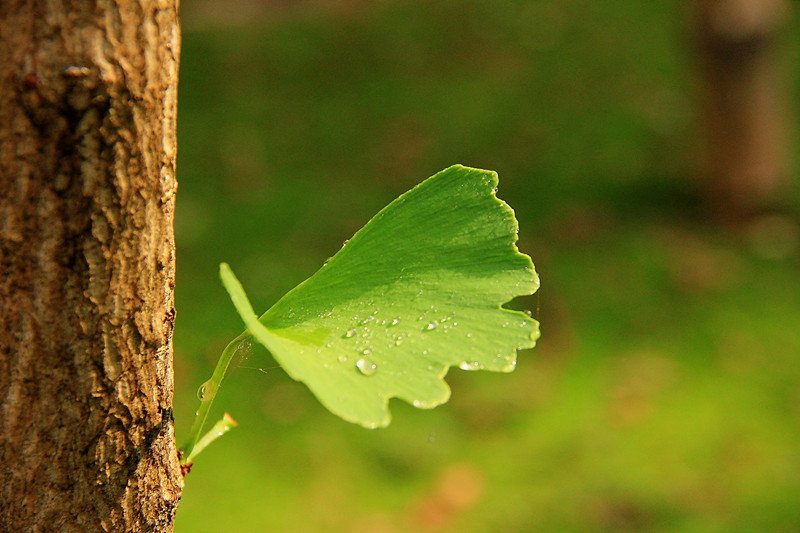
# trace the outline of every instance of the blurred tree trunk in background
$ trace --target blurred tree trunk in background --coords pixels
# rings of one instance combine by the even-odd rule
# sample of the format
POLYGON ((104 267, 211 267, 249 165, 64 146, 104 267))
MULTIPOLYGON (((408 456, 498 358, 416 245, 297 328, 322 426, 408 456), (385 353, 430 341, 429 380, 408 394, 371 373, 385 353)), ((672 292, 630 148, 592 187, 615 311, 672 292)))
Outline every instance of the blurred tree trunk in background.
POLYGON ((176 0, 63 0, 59 2, 0 0, 0 325, 0 531, 170 531, 182 485, 172 423, 172 351, 174 263, 173 218, 176 144, 175 131, 179 34, 176 0))
POLYGON ((788 82, 782 41, 791 9, 788 0, 696 0, 695 13, 703 92, 702 110, 706 139, 705 154, 706 192, 713 207, 722 218, 737 219, 774 207, 789 184, 791 163, 789 138, 791 110, 787 100, 788 82))

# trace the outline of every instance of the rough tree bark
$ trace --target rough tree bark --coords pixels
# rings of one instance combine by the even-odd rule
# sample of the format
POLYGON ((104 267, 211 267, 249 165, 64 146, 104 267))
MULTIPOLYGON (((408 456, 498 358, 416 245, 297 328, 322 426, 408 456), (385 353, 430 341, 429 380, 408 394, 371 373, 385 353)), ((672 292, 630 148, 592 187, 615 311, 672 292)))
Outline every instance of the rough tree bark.
POLYGON ((787 0, 695 0, 695 29, 699 51, 701 81, 703 86, 702 113, 706 135, 706 193, 711 206, 721 218, 737 220, 775 207, 790 184, 791 159, 789 135, 792 109, 787 98, 788 81, 782 43, 791 8, 787 0))
POLYGON ((172 425, 172 351, 174 264, 173 217, 176 143, 175 130, 179 34, 176 0, 0 0, 0 329, 0 531, 170 531, 182 484, 172 425))

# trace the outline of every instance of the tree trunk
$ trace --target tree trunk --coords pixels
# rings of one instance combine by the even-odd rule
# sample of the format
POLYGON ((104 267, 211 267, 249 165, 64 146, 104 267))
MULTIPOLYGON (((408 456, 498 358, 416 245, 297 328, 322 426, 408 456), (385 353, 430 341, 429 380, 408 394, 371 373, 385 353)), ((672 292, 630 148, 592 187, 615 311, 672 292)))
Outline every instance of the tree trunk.
POLYGON ((182 486, 172 422, 173 379, 172 354, 174 263, 173 218, 176 144, 175 131, 179 34, 176 0, 0 0, 0 337, 0 531, 170 531, 182 486))
POLYGON ((741 219, 776 206, 789 185, 791 165, 789 136, 791 111, 786 94, 788 86, 782 43, 790 9, 789 0, 696 0, 695 21, 703 89, 702 112, 706 132, 706 191, 710 204, 721 218, 732 220, 741 219))

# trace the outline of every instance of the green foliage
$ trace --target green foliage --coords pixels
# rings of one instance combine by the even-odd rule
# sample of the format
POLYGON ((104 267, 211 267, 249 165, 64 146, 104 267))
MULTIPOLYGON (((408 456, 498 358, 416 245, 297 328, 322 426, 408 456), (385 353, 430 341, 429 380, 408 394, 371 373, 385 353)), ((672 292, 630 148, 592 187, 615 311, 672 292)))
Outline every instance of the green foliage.
MULTIPOLYGON (((209 445, 218 438, 222 436, 232 429, 239 425, 227 412, 223 417, 214 424, 214 426, 195 443, 194 442, 190 451, 183 456, 182 464, 191 464, 196 456, 209 445)), ((205 416, 201 421, 205 422, 205 416)))
POLYGON ((221 277, 250 333, 266 347, 291 377, 305 383, 328 409, 346 420, 371 428, 389 424, 388 398, 397 397, 424 409, 446 402, 451 392, 443 379, 451 365, 468 370, 512 371, 516 364, 516 350, 533 347, 539 334, 538 323, 521 312, 502 309, 500 305, 516 296, 531 294, 538 288, 538 279, 529 257, 520 253, 515 246, 517 226, 512 209, 494 195, 498 177, 493 172, 453 166, 431 177, 387 206, 351 239, 320 270, 289 293, 257 320, 246 295, 226 264, 222 264, 221 277))
POLYGON ((503 309, 501 305, 515 297, 534 293, 540 284, 531 260, 516 248, 518 224, 510 207, 495 196, 497 173, 455 165, 436 174, 387 206, 350 239, 319 271, 284 296, 258 319, 241 285, 227 264, 221 264, 220 277, 248 330, 229 343, 220 358, 213 375, 197 392, 201 402, 183 457, 187 464, 204 448, 231 427, 229 414, 201 439, 200 435, 213 401, 237 348, 255 339, 266 347, 291 377, 306 384, 325 407, 345 420, 370 428, 389 425, 388 399, 398 397, 420 408, 431 408, 448 401, 451 391, 443 379, 452 365, 465 370, 513 371, 516 364, 516 350, 533 347, 539 335, 538 323, 522 312, 503 309))

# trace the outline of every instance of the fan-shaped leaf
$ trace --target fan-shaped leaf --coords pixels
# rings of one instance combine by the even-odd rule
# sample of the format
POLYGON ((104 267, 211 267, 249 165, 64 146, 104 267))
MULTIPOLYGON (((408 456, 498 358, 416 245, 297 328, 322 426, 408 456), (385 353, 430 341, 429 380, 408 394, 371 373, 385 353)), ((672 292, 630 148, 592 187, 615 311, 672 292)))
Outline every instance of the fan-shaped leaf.
POLYGON ((292 378, 304 382, 329 410, 349 421, 368 427, 386 426, 390 420, 388 398, 396 397, 426 409, 448 401, 450 391, 443 378, 452 365, 468 370, 513 371, 517 349, 532 348, 539 334, 538 323, 525 314, 500 307, 515 296, 531 294, 538 289, 538 278, 529 257, 517 251, 517 225, 512 209, 495 196, 496 173, 455 165, 431 177, 384 208, 348 242, 321 269, 282 298, 258 320, 243 291, 227 265, 222 265, 221 277, 250 333, 267 348, 292 378))

